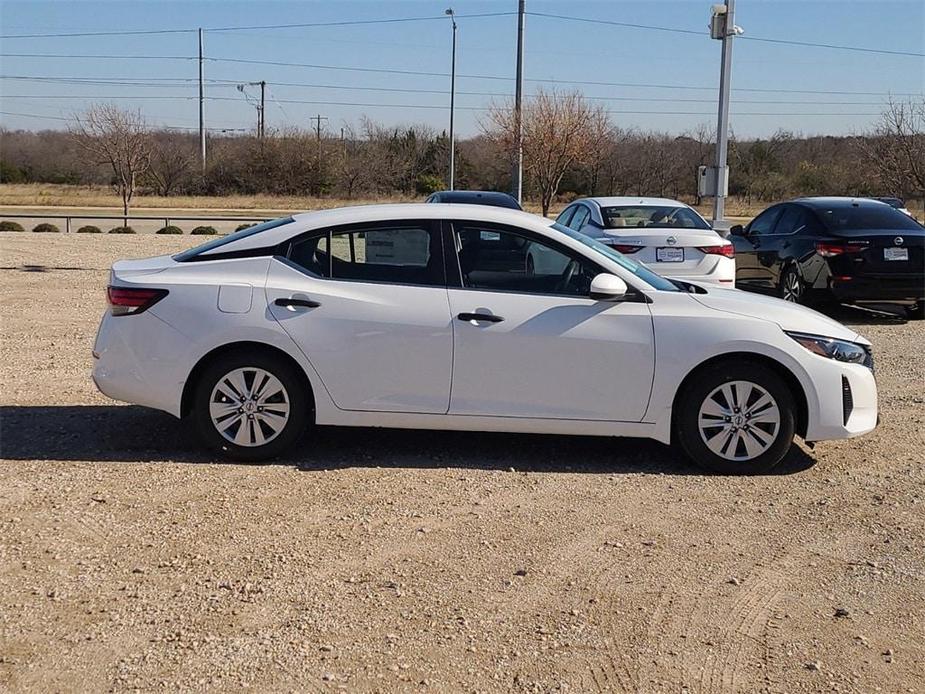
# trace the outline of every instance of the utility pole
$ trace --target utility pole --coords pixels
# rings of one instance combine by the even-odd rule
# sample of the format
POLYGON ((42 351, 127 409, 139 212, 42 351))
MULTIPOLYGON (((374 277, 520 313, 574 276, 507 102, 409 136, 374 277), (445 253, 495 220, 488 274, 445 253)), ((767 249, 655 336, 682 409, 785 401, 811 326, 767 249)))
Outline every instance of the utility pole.
POLYGON ((523 131, 522 108, 523 86, 524 41, 525 19, 525 0, 518 0, 518 26, 515 99, 514 109, 515 143, 515 159, 512 180, 512 193, 518 202, 522 202, 523 176, 523 131))
POLYGON ((328 119, 318 114, 312 120, 316 120, 316 135, 318 151, 318 192, 320 193, 323 186, 324 175, 323 174, 323 154, 321 132, 321 122, 328 119))
POLYGON ((201 169, 203 175, 205 175, 206 169, 206 138, 204 120, 204 69, 203 46, 203 31, 200 27, 198 30, 199 62, 199 131, 200 147, 201 169))
POLYGON ((260 83, 260 88, 259 131, 259 138, 263 139, 265 135, 265 92, 266 82, 262 80, 260 83))
POLYGON ((716 171, 715 178, 716 191, 715 189, 713 220, 714 226, 725 217, 725 201, 728 187, 727 160, 729 121, 729 111, 733 38, 743 31, 734 24, 735 0, 725 0, 725 5, 712 5, 713 16, 711 22, 711 38, 722 40, 722 47, 715 160, 716 171))
POLYGON ((454 123, 455 101, 456 55, 457 29, 454 10, 450 8, 445 11, 446 15, 450 16, 452 23, 452 47, 451 70, 450 114, 449 125, 449 177, 448 181, 450 190, 455 190, 455 146, 454 123))

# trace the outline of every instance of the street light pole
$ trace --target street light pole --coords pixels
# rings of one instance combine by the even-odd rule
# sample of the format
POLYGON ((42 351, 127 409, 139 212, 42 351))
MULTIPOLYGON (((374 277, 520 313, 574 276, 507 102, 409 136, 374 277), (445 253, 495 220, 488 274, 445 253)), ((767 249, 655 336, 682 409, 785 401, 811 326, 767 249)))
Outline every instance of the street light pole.
POLYGON ((205 175, 206 169, 206 137, 204 121, 204 69, 203 46, 203 30, 199 27, 198 34, 199 56, 198 60, 199 76, 199 130, 201 169, 202 174, 205 175))
POLYGON ((525 0, 518 0, 518 26, 515 101, 514 107, 515 145, 515 157, 512 186, 512 192, 518 203, 522 203, 523 173, 523 133, 522 110, 523 81, 524 43, 525 15, 525 0))
POLYGON ((725 214, 725 202, 728 184, 727 177, 727 159, 729 120, 729 103, 730 99, 733 38, 742 31, 734 23, 735 0, 725 0, 725 6, 713 5, 713 20, 711 26, 711 37, 722 40, 722 48, 715 161, 716 168, 713 222, 715 226, 718 221, 723 221, 725 214))
POLYGON ((451 70, 450 110, 449 129, 449 190, 455 190, 455 146, 454 123, 455 101, 456 54, 457 26, 455 19, 455 14, 453 8, 448 8, 444 13, 451 18, 452 24, 452 47, 451 70))

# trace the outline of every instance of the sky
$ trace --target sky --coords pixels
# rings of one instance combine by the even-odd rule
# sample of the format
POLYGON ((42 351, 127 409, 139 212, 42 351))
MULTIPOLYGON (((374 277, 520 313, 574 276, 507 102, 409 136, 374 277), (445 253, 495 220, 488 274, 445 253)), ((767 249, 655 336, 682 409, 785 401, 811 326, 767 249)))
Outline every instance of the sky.
MULTIPOLYGON (((267 81, 266 128, 315 127, 311 119, 318 114, 327 133, 358 125, 364 115, 387 125, 425 123, 440 131, 447 128, 452 27, 443 11, 451 5, 458 16, 456 136, 477 135, 489 103, 504 104, 514 92, 517 0, 201 0, 45 1, 0 0, 0 125, 12 129, 63 129, 72 115, 102 100, 141 110, 150 125, 196 130, 198 122, 198 37, 195 31, 147 35, 13 38, 23 34, 204 29, 205 124, 213 130, 254 131, 259 88, 237 84, 267 81), (414 18, 428 20, 288 28, 215 31, 231 27, 414 18), (21 54, 61 55, 66 57, 29 57, 21 54)), ((925 0, 802 0, 737 0, 735 22, 746 32, 733 46, 731 128, 738 137, 767 136, 780 128, 804 134, 846 134, 868 130, 890 96, 901 99, 925 93, 925 0), (896 55, 764 42, 757 37, 920 54, 896 55)), ((707 28, 711 3, 706 0, 527 0, 525 43, 525 95, 542 88, 577 89, 607 109, 614 125, 679 134, 704 124, 715 127, 721 41, 710 40, 707 28), (603 22, 683 29, 694 33, 668 32, 603 22), (577 21, 542 14, 594 20, 577 21)))

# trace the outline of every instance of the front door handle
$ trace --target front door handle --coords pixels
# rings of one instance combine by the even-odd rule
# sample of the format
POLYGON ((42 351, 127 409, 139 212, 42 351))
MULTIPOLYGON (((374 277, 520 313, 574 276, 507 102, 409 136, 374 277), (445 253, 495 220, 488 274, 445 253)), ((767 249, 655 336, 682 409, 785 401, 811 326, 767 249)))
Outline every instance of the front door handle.
POLYGON ((477 313, 460 313, 457 317, 458 320, 465 321, 482 321, 494 323, 498 323, 504 321, 503 317, 491 314, 477 313))
POLYGON ((295 298, 289 297, 291 298, 279 298, 274 301, 274 305, 282 307, 291 308, 301 307, 310 308, 320 307, 320 302, 309 300, 310 299, 295 298))

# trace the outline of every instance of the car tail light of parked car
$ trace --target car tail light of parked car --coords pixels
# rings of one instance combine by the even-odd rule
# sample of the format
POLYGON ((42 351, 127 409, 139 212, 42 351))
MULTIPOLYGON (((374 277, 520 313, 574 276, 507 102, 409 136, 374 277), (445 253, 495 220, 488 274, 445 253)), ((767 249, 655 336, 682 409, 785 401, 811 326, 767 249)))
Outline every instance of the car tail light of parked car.
POLYGON ((846 253, 856 253, 861 252, 867 248, 869 242, 862 242, 816 242, 815 247, 818 254, 824 257, 832 257, 846 253))
POLYGON ((168 294, 168 290, 153 288, 138 288, 107 286, 107 296, 112 315, 117 316, 138 314, 146 310, 159 301, 168 294))
POLYGON ((725 245, 721 245, 698 247, 696 248, 705 254, 710 254, 719 255, 730 258, 735 258, 735 250, 733 244, 727 244, 725 245))
POLYGON ((622 244, 612 244, 611 247, 621 253, 626 254, 630 254, 638 252, 643 246, 632 245, 622 244))

